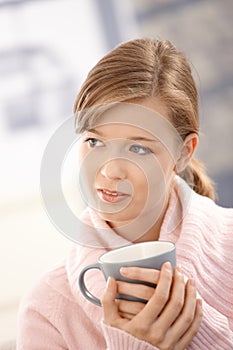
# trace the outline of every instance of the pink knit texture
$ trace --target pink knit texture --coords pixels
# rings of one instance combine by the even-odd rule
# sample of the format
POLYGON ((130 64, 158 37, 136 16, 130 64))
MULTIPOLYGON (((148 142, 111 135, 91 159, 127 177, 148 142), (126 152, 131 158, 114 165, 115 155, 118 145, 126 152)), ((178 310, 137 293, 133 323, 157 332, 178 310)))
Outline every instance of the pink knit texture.
MULTIPOLYGON (((184 181, 177 178, 177 184, 172 193, 169 206, 161 229, 160 240, 168 240, 176 243, 177 253, 177 262, 186 276, 195 278, 199 295, 203 301, 204 316, 198 333, 186 349, 191 350, 233 350, 233 210, 219 207, 212 201, 193 192, 190 199, 190 190, 184 181)), ((104 251, 103 249, 94 249, 75 246, 66 259, 42 277, 38 283, 24 298, 21 303, 18 322, 17 350, 35 350, 39 349, 48 350, 81 350, 86 349, 105 350, 155 350, 156 348, 122 331, 106 325, 102 322, 102 308, 94 305, 83 297, 78 286, 78 276, 81 269, 88 264, 95 262, 104 251)), ((101 273, 95 270, 88 272, 87 278, 89 288, 96 297, 101 297, 106 284, 101 273)))

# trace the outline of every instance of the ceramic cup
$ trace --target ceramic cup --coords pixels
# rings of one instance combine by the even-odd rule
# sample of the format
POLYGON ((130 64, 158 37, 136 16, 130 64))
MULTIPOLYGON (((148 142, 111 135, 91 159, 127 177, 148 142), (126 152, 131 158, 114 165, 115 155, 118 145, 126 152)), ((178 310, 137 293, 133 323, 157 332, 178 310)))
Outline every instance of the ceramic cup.
MULTIPOLYGON (((120 248, 114 249, 105 253, 99 257, 98 261, 94 264, 89 265, 82 269, 79 276, 79 286, 82 293, 89 301, 101 307, 101 301, 93 295, 91 293, 87 288, 85 282, 85 273, 91 269, 98 269, 102 271, 106 280, 107 280, 109 276, 113 277, 117 280, 148 285, 154 287, 157 285, 150 283, 124 278, 120 273, 121 267, 140 267, 160 270, 163 264, 168 261, 171 263, 173 270, 176 264, 176 249, 174 243, 166 241, 151 241, 141 243, 131 244, 120 248)), ((146 302, 145 300, 139 299, 132 296, 118 294, 116 298, 135 301, 146 302)))

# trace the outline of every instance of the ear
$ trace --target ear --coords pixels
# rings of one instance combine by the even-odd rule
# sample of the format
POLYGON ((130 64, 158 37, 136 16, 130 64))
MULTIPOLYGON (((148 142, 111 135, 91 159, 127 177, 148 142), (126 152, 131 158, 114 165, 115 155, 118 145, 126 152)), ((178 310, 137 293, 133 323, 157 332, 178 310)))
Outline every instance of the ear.
POLYGON ((191 133, 184 140, 180 155, 177 161, 175 168, 175 172, 178 173, 182 172, 187 166, 192 157, 195 150, 198 144, 198 135, 195 133, 191 133))

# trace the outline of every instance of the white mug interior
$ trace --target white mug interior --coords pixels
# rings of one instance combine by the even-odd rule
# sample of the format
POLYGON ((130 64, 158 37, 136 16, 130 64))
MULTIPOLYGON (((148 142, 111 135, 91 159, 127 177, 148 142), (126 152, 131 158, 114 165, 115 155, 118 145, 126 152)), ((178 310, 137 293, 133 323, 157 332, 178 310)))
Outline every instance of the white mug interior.
POLYGON ((155 241, 153 242, 148 242, 138 243, 123 247, 115 249, 104 254, 100 258, 101 263, 119 263, 136 261, 153 257, 154 256, 158 256, 173 250, 175 246, 172 242, 155 241))

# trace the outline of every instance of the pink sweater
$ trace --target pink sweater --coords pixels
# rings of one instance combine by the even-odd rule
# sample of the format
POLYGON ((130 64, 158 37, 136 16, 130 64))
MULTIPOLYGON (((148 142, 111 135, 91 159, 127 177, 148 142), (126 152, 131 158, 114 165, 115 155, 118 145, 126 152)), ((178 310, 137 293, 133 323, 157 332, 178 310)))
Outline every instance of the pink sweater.
MULTIPOLYGON (((179 179, 175 188, 172 193, 169 206, 161 230, 160 239, 176 242, 177 252, 177 262, 182 268, 186 276, 195 278, 199 294, 203 300, 203 308, 204 316, 198 333, 187 349, 204 350, 228 350, 233 349, 233 210, 219 207, 212 201, 193 192, 190 202, 187 202, 189 195, 189 189, 185 182, 179 179)), ((78 284, 78 276, 81 268, 96 261, 99 255, 103 253, 103 249, 94 249, 75 246, 66 259, 40 279, 38 283, 21 302, 18 323, 17 350, 81 350, 85 349, 102 350, 106 349, 113 350, 153 350, 157 349, 151 345, 115 328, 107 326, 102 322, 102 308, 94 305, 85 299, 80 292, 78 284)), ((95 270, 89 272, 87 276, 89 287, 93 294, 100 297, 105 287, 105 282, 101 272, 95 270)))

